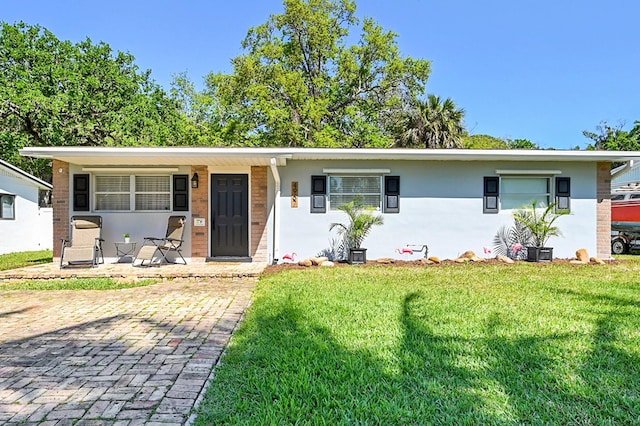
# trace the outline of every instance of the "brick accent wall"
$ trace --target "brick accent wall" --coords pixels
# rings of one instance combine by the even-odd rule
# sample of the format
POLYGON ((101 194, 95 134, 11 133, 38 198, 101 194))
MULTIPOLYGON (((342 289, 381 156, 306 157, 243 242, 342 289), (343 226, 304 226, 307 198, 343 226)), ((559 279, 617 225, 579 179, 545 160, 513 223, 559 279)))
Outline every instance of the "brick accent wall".
POLYGON ((194 173, 198 173, 199 181, 199 187, 191 189, 191 210, 192 214, 191 231, 191 254, 192 258, 207 258, 209 251, 209 227, 210 223, 209 212, 209 174, 206 166, 192 166, 190 179, 194 173), (193 226, 193 218, 205 218, 205 227, 197 227, 193 226))
POLYGON ((70 208, 69 204, 70 196, 70 186, 69 163, 58 160, 53 160, 53 188, 52 192, 53 210, 53 252, 54 262, 59 262, 61 255, 61 239, 69 237, 69 217, 70 208))
POLYGON ((267 227, 268 211, 267 187, 268 189, 267 166, 251 166, 251 192, 250 196, 251 208, 250 233, 251 243, 251 254, 253 261, 260 262, 268 262, 268 231, 267 227))
POLYGON ((607 162, 599 162, 597 165, 597 257, 603 259, 607 259, 611 258, 611 169, 611 164, 607 162))

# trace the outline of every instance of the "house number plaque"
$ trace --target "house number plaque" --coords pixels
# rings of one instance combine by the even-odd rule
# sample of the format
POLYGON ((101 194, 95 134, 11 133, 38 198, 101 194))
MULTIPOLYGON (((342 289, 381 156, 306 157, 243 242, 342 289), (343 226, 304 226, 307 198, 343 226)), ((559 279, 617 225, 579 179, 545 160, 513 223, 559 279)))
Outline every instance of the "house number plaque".
POLYGON ((293 208, 297 208, 298 206, 298 182, 296 181, 292 181, 291 184, 291 207, 293 208))

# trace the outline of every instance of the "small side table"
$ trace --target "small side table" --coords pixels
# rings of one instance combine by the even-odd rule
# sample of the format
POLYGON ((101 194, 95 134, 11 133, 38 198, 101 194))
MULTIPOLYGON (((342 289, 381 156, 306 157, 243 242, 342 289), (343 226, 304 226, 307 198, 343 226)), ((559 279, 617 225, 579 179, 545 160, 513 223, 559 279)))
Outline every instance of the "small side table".
POLYGON ((117 263, 131 263, 133 260, 135 254, 137 243, 135 242, 114 242, 114 243, 116 249, 117 263))

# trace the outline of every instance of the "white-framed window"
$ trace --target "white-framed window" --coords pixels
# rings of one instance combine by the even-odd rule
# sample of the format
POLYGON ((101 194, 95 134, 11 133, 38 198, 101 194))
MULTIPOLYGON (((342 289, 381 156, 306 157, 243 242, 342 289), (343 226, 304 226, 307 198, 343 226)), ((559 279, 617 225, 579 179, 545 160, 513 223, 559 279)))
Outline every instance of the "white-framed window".
POLYGON ((5 220, 11 220, 15 219, 15 195, 11 194, 0 194, 0 219, 5 220))
POLYGON ((171 209, 171 176, 167 175, 95 175, 95 204, 95 211, 167 211, 171 209))
POLYGON ((517 209, 529 205, 535 200, 540 207, 548 206, 552 200, 551 183, 551 177, 547 176, 502 176, 500 179, 500 210, 517 209))
POLYGON ((330 210, 336 210, 341 205, 353 201, 356 197, 360 197, 365 206, 380 210, 382 206, 382 175, 329 175, 329 186, 328 190, 330 210))

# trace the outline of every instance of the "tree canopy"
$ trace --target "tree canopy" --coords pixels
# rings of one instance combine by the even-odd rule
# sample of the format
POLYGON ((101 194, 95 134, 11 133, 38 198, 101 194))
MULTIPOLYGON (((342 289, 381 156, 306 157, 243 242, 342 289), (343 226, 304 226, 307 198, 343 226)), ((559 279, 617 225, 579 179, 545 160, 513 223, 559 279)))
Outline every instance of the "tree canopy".
POLYGON ((392 145, 394 124, 412 99, 423 92, 430 70, 430 63, 425 60, 402 57, 396 42, 396 34, 385 30, 372 19, 363 19, 359 40, 353 45, 347 44, 359 22, 355 15, 356 3, 350 0, 284 0, 285 13, 271 16, 265 24, 250 29, 242 44, 245 52, 232 60, 234 71, 230 74, 212 73, 207 78, 207 86, 212 99, 218 99, 226 139, 234 143, 265 146, 328 147, 386 147, 392 145))
POLYGON ((4 159, 38 176, 46 176, 45 163, 19 157, 18 150, 26 145, 41 146, 87 145, 162 145, 175 143, 181 128, 178 105, 156 84, 150 79, 150 71, 139 71, 131 54, 114 51, 103 42, 94 45, 89 38, 76 44, 60 40, 49 31, 37 25, 32 26, 21 22, 14 25, 0 22, 0 144, 4 159))
POLYGON ((624 123, 618 123, 618 125, 611 125, 605 121, 601 122, 596 128, 596 132, 587 131, 583 131, 583 135, 594 142, 586 147, 590 150, 629 151, 640 151, 640 120, 636 120, 631 130, 627 131, 623 130, 624 123))

